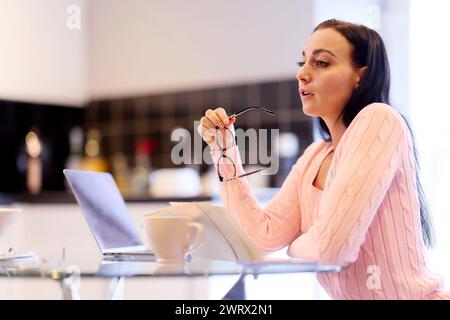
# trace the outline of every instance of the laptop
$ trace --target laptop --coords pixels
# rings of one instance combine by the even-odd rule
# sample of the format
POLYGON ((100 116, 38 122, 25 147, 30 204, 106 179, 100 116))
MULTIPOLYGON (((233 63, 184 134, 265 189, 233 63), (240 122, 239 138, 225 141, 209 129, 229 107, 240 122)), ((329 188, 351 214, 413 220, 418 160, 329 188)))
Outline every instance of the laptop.
POLYGON ((93 172, 68 169, 64 169, 63 172, 83 213, 104 258, 111 260, 131 260, 152 261, 156 260, 154 253, 148 250, 142 241, 134 224, 127 210, 125 202, 111 174, 104 172, 93 172))

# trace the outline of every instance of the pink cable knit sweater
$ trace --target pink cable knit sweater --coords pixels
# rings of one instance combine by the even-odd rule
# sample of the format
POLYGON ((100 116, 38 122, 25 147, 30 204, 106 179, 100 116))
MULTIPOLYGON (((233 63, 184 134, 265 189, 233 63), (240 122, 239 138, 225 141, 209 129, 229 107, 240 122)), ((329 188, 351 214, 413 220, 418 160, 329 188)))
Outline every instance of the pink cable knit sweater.
MULTIPOLYGON (((331 142, 321 141, 309 146, 293 167, 278 193, 270 202, 265 209, 261 209, 245 177, 220 184, 221 197, 225 206, 258 247, 265 251, 276 250, 289 245, 288 254, 295 257, 327 263, 350 264, 342 272, 317 273, 319 281, 333 299, 450 299, 450 294, 442 290, 442 280, 433 276, 429 271, 425 255, 426 251, 422 238, 412 142, 407 126, 399 113, 387 105, 376 103, 366 107, 357 115, 345 132, 337 146, 323 190, 318 189, 312 184, 324 159, 332 149, 331 142)), ((243 173, 239 152, 236 147, 227 151, 237 165, 238 172, 243 173)), ((212 155, 216 164, 221 151, 213 151, 212 155)), ((228 174, 232 174, 230 168, 221 168, 228 174)))

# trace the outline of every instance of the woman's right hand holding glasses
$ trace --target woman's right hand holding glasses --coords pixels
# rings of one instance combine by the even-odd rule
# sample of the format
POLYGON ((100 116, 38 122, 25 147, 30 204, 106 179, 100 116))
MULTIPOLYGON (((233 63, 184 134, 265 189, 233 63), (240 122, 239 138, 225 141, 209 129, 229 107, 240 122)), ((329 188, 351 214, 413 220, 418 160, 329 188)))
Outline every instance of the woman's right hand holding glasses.
POLYGON ((211 149, 216 149, 221 146, 226 146, 228 142, 226 140, 228 135, 224 132, 226 132, 228 128, 234 135, 234 127, 233 125, 236 120, 236 117, 229 117, 226 112, 223 108, 218 108, 214 109, 208 109, 205 114, 200 120, 200 124, 197 129, 198 132, 204 141, 209 145, 211 149), (216 136, 225 141, 219 141, 219 143, 216 143, 216 136), (217 135, 217 131, 221 133, 220 135, 217 135))

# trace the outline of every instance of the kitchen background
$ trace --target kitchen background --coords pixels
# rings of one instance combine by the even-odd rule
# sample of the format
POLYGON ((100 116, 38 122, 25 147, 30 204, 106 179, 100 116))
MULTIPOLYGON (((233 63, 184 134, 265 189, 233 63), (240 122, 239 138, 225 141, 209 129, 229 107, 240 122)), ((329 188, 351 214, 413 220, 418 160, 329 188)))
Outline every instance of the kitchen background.
MULTIPOLYGON (((18 198, 23 199, 61 199, 61 194, 49 193, 66 189, 61 169, 68 166, 111 171, 119 182, 120 190, 131 198, 151 194, 142 177, 157 169, 175 167, 170 158, 174 143, 170 139, 172 131, 178 128, 185 128, 195 135, 194 124, 208 108, 223 106, 232 113, 250 105, 264 106, 275 111, 278 116, 267 118, 256 112, 247 114, 240 119, 238 128, 278 129, 288 141, 295 140, 289 150, 279 150, 283 154, 289 154, 290 159, 282 159, 280 175, 260 178, 256 185, 268 187, 279 187, 291 164, 313 140, 311 121, 302 113, 295 78, 298 44, 306 40, 313 19, 293 19, 281 25, 274 10, 281 14, 306 10, 311 12, 312 2, 292 2, 281 9, 273 4, 250 1, 244 4, 229 4, 201 1, 194 6, 181 1, 134 1, 132 6, 119 1, 47 1, 39 2, 19 1, 19 3, 4 2, 3 18, 9 22, 3 31, 5 40, 4 79, 2 87, 1 145, 8 146, 9 156, 1 159, 2 175, 0 187, 4 199, 18 198), (36 179, 27 173, 30 163, 25 140, 30 131, 36 133, 42 148, 38 158, 43 164, 39 191, 28 179, 36 179), (80 30, 66 27, 70 15, 64 9, 75 3, 82 12, 80 30), (258 15, 248 13, 258 6, 258 15), (22 23, 27 14, 27 25, 22 23)), ((192 165, 199 175, 207 173, 208 165, 192 165)), ((215 188, 201 188, 200 194, 206 194, 215 188)))
POLYGON ((392 77, 392 104, 410 119, 415 132, 421 157, 423 180, 434 219, 438 245, 429 255, 437 268, 449 278, 450 260, 445 249, 450 240, 445 230, 450 220, 447 213, 446 192, 450 171, 445 163, 450 153, 447 142, 450 132, 447 122, 449 106, 444 84, 450 71, 443 55, 450 47, 444 35, 448 27, 443 24, 450 5, 443 0, 418 1, 412 0, 298 0, 279 3, 258 0, 232 1, 134 0, 130 2, 115 0, 20 0, 16 1, 0 0, 0 203, 23 202, 57 202, 74 201, 68 193, 62 173, 63 168, 69 167, 111 171, 127 199, 158 200, 157 190, 153 190, 148 176, 160 169, 188 167, 198 175, 192 181, 203 185, 191 199, 213 196, 215 191, 215 176, 207 165, 175 166, 169 158, 174 143, 169 137, 175 128, 186 128, 194 135, 193 121, 198 120, 207 108, 222 106, 232 113, 250 105, 264 106, 276 112, 276 118, 250 112, 238 120, 237 127, 279 129, 284 143, 280 143, 280 175, 254 178, 251 182, 257 187, 279 187, 293 162, 316 137, 310 119, 302 114, 295 75, 302 47, 315 25, 325 19, 334 17, 364 23, 378 30, 385 40, 390 58, 392 77), (81 18, 79 26, 75 24, 77 16, 81 18))

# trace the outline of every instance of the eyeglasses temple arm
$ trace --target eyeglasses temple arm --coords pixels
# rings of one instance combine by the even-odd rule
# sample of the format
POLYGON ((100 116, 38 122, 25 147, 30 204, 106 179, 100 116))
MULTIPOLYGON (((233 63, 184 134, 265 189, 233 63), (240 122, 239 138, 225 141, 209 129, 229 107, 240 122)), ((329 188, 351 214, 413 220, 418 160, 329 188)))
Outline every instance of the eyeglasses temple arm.
POLYGON ((229 119, 239 116, 239 115, 244 113, 252 109, 258 109, 263 111, 269 114, 274 115, 275 115, 275 113, 271 111, 261 107, 248 107, 240 111, 229 116, 229 119))
MULTIPOLYGON (((239 175, 239 176, 228 179, 225 180, 227 181, 234 180, 240 178, 256 173, 261 171, 265 169, 263 168, 250 172, 246 173, 242 175, 239 175)), ((222 179, 221 181, 223 181, 222 179)))

